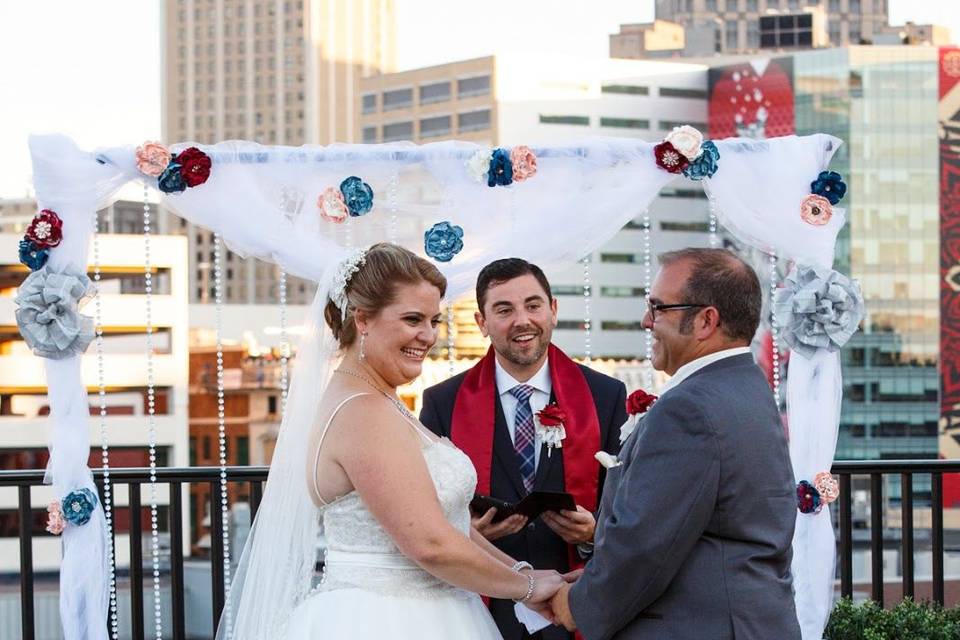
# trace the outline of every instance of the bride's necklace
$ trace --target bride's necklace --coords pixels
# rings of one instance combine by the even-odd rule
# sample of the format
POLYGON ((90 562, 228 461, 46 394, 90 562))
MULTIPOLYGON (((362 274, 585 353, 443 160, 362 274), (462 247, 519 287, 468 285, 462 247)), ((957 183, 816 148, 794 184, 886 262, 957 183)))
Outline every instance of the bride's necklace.
POLYGON ((392 402, 401 414, 410 419, 416 421, 417 419, 405 404, 399 399, 385 391, 367 377, 355 371, 344 369, 335 369, 335 373, 339 373, 349 375, 357 378, 365 382, 374 389, 379 392, 392 402))

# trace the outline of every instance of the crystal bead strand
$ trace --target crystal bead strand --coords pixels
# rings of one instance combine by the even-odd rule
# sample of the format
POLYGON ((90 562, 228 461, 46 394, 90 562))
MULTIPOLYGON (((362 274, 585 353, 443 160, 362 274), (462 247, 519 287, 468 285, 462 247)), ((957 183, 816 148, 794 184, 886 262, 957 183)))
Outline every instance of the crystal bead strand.
MULTIPOLYGON (((645 208, 642 218, 643 244, 644 288, 644 294, 645 302, 648 309, 650 302, 650 289, 652 285, 652 258, 651 225, 649 211, 645 208)), ((652 351, 653 343, 652 328, 644 328, 645 350, 647 361, 645 380, 646 390, 652 392, 653 384, 652 351)))
POLYGON ((770 313, 771 335, 771 353, 773 385, 773 392, 775 401, 779 408, 780 398, 780 385, 781 381, 779 343, 779 328, 774 311, 774 301, 778 285, 777 258, 775 251, 769 254, 770 270, 770 313))
POLYGON ((447 356, 449 369, 449 373, 451 377, 455 374, 455 338, 454 311, 453 304, 451 301, 447 306, 446 320, 447 338, 447 356))
POLYGON ((101 280, 99 222, 99 211, 93 213, 93 237, 92 242, 93 264, 93 279, 96 289, 94 304, 99 415, 99 423, 103 477, 103 505, 107 533, 107 547, 109 566, 109 605, 110 639, 117 640, 118 632, 116 574, 113 528, 113 504, 110 474, 105 383, 103 345, 102 304, 100 286, 101 280))
POLYGON ((398 241, 398 193, 399 177, 396 171, 392 175, 389 183, 388 192, 389 223, 388 236, 389 241, 395 243, 398 241))
POLYGON ((287 274, 281 265, 279 283, 280 327, 280 380, 281 402, 281 421, 286 414, 288 394, 290 345, 288 336, 287 319, 287 274))
MULTIPOLYGON (((227 623, 225 638, 231 638, 232 630, 229 625, 232 618, 231 611, 231 573, 230 560, 231 556, 227 480, 227 441, 225 423, 225 397, 222 322, 223 290, 222 273, 222 237, 217 233, 214 237, 214 276, 217 392, 220 496, 221 502, 220 524, 223 542, 223 569, 225 592, 225 614, 223 618, 227 623)), ((211 514, 211 525, 213 525, 213 514, 211 514)))
POLYGON ((145 290, 145 312, 147 388, 148 438, 150 494, 151 546, 155 632, 156 640, 162 640, 163 636, 159 554, 158 516, 158 506, 156 476, 156 438, 154 368, 152 310, 153 283, 152 278, 151 245, 151 215, 148 186, 144 182, 143 202, 144 268, 145 290))
POLYGON ((584 341, 585 361, 588 366, 592 360, 592 347, 591 343, 592 331, 591 308, 590 306, 591 290, 590 263, 591 256, 587 255, 582 259, 583 267, 583 277, 584 281, 583 286, 584 308, 584 341))

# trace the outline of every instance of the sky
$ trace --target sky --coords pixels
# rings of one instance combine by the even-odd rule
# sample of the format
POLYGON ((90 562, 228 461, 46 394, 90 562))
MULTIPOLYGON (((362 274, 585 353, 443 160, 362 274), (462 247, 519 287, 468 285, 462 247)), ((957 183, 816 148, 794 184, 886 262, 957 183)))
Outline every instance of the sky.
MULTIPOLYGON (((22 197, 29 193, 30 163, 27 140, 30 133, 60 132, 72 136, 82 149, 135 143, 160 136, 160 0, 97 0, 91 3, 72 0, 15 1, 0 0, 0 167, 0 198, 22 197)), ((551 51, 604 58, 608 49, 608 37, 621 23, 650 21, 653 16, 653 0, 488 0, 470 3, 454 0, 395 0, 399 67, 404 69, 481 56, 512 49, 551 51)), ((955 42, 960 40, 960 3, 953 0, 889 0, 891 24, 936 22, 950 28, 955 42)))

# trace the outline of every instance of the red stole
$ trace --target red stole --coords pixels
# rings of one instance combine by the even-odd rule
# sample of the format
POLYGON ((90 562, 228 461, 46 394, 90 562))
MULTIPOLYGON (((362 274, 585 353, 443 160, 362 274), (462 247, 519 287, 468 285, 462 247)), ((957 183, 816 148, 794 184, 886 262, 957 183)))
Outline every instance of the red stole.
MULTIPOLYGON (((567 416, 564 426, 566 435, 561 448, 554 452, 563 456, 565 491, 573 495, 577 504, 592 512, 596 512, 600 466, 594 455, 601 447, 599 420, 590 389, 579 366, 552 343, 547 351, 553 391, 557 403, 567 416)), ((467 373, 458 391, 454 406, 451 429, 451 440, 470 457, 477 471, 478 480, 477 491, 485 496, 490 494, 494 437, 496 388, 494 351, 491 347, 485 357, 467 373)), ((570 569, 583 566, 575 549, 570 547, 570 569)), ((545 462, 541 456, 540 465, 545 462)))

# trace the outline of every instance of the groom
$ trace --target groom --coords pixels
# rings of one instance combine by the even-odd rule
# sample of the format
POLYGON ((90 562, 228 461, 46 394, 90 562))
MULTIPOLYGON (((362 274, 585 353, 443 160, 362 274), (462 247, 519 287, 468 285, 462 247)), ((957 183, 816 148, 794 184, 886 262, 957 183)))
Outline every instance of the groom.
POLYGON ((755 271, 728 251, 716 249, 686 249, 661 255, 661 268, 653 284, 644 326, 653 332, 653 365, 673 376, 644 418, 644 428, 635 430, 623 445, 619 465, 608 471, 593 557, 576 583, 564 586, 551 603, 556 619, 569 629, 578 628, 586 640, 800 640, 791 586, 791 545, 796 515, 796 493, 786 439, 770 388, 747 348, 759 323, 761 304, 760 286, 755 271))
MULTIPOLYGON (((551 293, 549 282, 540 268, 519 258, 497 260, 480 271, 476 287, 478 309, 476 320, 484 336, 490 338, 492 346, 487 355, 470 370, 424 391, 421 422, 440 436, 448 436, 472 459, 478 475, 477 493, 513 503, 535 490, 571 493, 577 504, 577 511, 547 512, 531 523, 520 516, 512 516, 498 523, 491 523, 491 511, 472 522, 480 532, 513 558, 530 562, 536 569, 554 569, 564 572, 577 567, 591 553, 596 510, 603 481, 603 470, 593 455, 601 449, 615 455, 619 449, 619 429, 626 420, 625 402, 626 390, 622 382, 577 364, 551 343, 552 331, 557 322, 557 302, 551 293), (564 422, 566 436, 560 448, 549 451, 536 435, 534 415, 549 402, 555 402, 566 415, 564 422)), ((530 637, 516 619, 513 601, 491 600, 490 609, 505 640, 520 640, 530 637)), ((571 637, 565 630, 553 626, 534 636, 546 640, 565 640, 571 637)))

